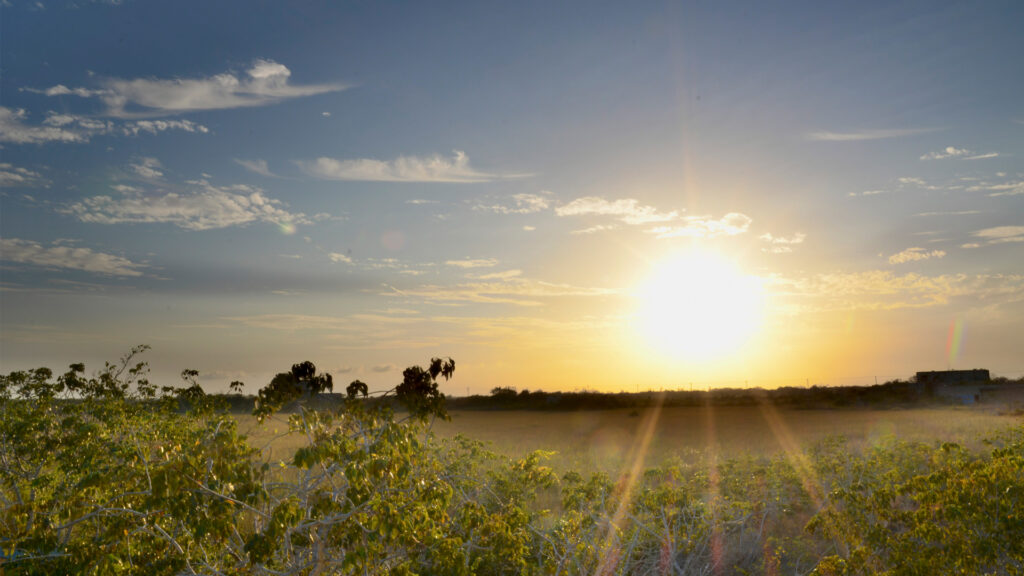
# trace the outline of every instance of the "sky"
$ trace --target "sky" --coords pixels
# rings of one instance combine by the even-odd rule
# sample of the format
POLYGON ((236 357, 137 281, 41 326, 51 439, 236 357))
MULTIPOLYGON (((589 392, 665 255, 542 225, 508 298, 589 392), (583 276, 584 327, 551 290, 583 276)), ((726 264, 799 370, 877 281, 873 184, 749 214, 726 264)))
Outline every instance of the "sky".
POLYGON ((508 385, 520 389, 628 391, 664 388, 864 384, 911 376, 918 370, 989 368, 995 375, 1024 376, 1024 20, 1020 2, 332 2, 3 0, 0 20, 0 372, 84 362, 94 371, 142 343, 157 383, 173 383, 182 369, 196 369, 208 391, 241 379, 250 394, 294 363, 310 359, 342 385, 356 378, 381 391, 400 382, 402 369, 438 356, 455 358, 458 370, 441 390, 456 396, 508 385))

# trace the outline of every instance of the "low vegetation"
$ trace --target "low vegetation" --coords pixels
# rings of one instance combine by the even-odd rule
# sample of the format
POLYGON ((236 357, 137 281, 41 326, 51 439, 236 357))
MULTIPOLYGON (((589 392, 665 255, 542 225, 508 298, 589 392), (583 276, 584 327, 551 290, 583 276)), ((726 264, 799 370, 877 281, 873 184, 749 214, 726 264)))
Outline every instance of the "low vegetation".
MULTIPOLYGON (((636 464, 621 474, 573 471, 556 475, 542 450, 511 458, 490 452, 481 443, 461 436, 440 440, 431 433, 432 422, 448 415, 437 379, 453 377, 455 362, 436 358, 426 367, 409 367, 399 385, 378 395, 398 403, 371 401, 367 385, 357 381, 348 386, 344 400, 329 409, 309 409, 313 395, 333 390, 334 383, 308 362, 295 365, 258 392, 255 416, 265 420, 290 402, 300 402, 281 434, 296 446, 287 459, 273 459, 263 445, 249 445, 223 398, 204 395, 193 370, 183 372, 184 387, 158 387, 148 382, 140 348, 88 378, 81 364, 56 377, 46 368, 0 375, 0 571, 6 574, 591 574, 1023 574, 1024 563, 1024 426, 987 437, 981 448, 892 440, 859 447, 835 437, 807 449, 794 446, 775 456, 718 456, 710 451, 664 461, 649 470, 636 464)), ((653 420, 645 416, 639 427, 652 431, 653 420)))

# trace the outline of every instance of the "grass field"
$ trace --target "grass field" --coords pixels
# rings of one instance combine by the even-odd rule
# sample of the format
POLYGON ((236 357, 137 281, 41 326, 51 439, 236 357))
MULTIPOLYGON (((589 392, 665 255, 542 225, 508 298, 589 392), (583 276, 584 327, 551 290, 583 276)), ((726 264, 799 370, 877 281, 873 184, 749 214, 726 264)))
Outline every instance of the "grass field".
MULTIPOLYGON (((787 450, 799 450, 830 436, 846 436, 854 446, 881 441, 888 437, 925 442, 957 442, 974 448, 989 433, 1022 422, 1021 416, 1005 415, 984 407, 955 407, 873 410, 864 409, 812 410, 777 409, 769 406, 720 406, 712 407, 674 407, 638 412, 630 410, 594 410, 571 412, 499 411, 453 411, 449 422, 437 420, 432 429, 441 438, 459 434, 485 442, 490 450, 513 457, 540 449, 558 452, 549 463, 558 470, 601 470, 612 472, 636 463, 637 455, 643 453, 643 467, 656 466, 669 457, 697 458, 715 454, 723 458, 745 454, 769 456, 787 450), (651 430, 644 448, 644 430, 651 430)), ((302 440, 294 437, 272 438, 288 428, 283 414, 261 426, 250 416, 240 415, 240 430, 250 436, 251 446, 268 447, 271 458, 287 458, 302 440)))

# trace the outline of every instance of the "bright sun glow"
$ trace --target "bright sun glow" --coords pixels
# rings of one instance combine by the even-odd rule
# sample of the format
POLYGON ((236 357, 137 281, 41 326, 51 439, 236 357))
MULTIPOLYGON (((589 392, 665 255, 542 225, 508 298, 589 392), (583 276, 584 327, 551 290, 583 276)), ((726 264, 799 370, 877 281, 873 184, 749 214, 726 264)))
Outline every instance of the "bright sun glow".
POLYGON ((695 252, 675 256, 656 265, 652 274, 639 289, 638 329, 648 346, 676 359, 691 361, 713 360, 735 353, 757 329, 761 322, 762 291, 759 279, 742 274, 731 262, 711 253, 695 252))

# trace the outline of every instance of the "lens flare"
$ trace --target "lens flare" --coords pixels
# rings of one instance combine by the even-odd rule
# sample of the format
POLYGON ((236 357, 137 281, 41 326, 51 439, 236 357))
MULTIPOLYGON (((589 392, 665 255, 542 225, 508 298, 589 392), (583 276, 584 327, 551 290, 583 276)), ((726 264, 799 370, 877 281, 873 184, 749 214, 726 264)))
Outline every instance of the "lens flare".
POLYGON ((962 319, 958 318, 951 321, 947 338, 946 352, 949 366, 951 367, 956 365, 961 351, 966 328, 965 324, 962 319))

